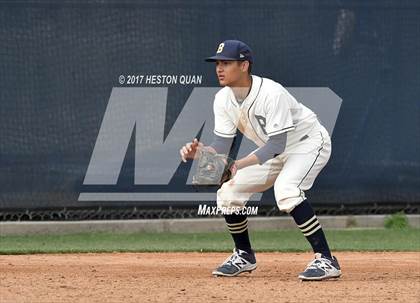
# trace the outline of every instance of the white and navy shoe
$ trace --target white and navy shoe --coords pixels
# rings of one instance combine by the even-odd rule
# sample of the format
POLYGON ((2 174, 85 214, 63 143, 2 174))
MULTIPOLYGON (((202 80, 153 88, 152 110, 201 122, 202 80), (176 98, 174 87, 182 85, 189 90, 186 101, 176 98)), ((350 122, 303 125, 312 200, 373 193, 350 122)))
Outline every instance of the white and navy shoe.
POLYGON ((219 267, 211 273, 215 276, 224 276, 231 277, 236 276, 244 272, 251 272, 256 269, 257 265, 255 255, 254 253, 249 253, 245 251, 235 248, 232 255, 225 260, 219 267))
POLYGON ((337 260, 335 257, 329 258, 319 253, 315 253, 315 259, 310 262, 304 272, 300 273, 298 277, 303 281, 317 281, 326 279, 337 278, 341 277, 341 270, 337 260))

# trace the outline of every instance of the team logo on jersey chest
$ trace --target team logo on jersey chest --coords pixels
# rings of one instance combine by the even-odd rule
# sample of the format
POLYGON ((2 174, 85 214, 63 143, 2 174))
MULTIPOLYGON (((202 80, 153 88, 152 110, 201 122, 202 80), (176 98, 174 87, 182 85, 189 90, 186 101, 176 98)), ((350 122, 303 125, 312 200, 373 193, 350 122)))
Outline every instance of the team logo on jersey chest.
POLYGON ((267 135, 267 133, 265 129, 266 125, 266 118, 264 116, 258 115, 254 115, 264 134, 267 135))

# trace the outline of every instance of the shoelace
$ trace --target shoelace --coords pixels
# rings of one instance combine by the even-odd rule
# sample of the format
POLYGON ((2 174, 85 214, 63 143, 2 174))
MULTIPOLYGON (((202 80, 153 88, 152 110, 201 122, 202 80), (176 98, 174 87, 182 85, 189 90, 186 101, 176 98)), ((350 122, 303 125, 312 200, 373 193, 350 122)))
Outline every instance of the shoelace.
POLYGON ((224 265, 229 264, 227 265, 232 265, 236 267, 239 267, 236 264, 236 262, 242 259, 244 259, 236 252, 238 251, 234 251, 234 253, 223 262, 224 265))
POLYGON ((321 269, 325 271, 326 270, 330 269, 331 267, 327 262, 321 259, 315 259, 308 263, 307 268, 308 269, 321 269))

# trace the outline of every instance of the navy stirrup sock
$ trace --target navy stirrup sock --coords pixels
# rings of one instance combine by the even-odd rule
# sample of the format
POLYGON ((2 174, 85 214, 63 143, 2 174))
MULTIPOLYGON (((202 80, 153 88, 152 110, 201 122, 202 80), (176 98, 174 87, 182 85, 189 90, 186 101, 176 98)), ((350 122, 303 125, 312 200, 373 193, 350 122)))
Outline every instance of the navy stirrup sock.
POLYGON ((301 231, 311 245, 315 253, 320 253, 325 256, 331 258, 331 252, 328 245, 325 235, 319 222, 315 214, 313 209, 307 200, 304 200, 291 211, 291 215, 301 231))
POLYGON ((248 231, 248 220, 246 215, 239 215, 233 214, 231 215, 224 215, 227 226, 235 243, 235 247, 238 249, 243 250, 249 253, 252 253, 251 245, 250 243, 248 231))

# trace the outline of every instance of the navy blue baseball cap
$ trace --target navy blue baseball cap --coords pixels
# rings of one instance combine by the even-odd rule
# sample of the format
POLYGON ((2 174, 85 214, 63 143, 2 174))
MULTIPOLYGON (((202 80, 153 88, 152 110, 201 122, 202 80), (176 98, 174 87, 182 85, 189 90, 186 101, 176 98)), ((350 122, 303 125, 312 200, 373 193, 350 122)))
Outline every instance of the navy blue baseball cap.
POLYGON ((206 58, 205 61, 209 62, 213 62, 217 60, 236 61, 246 61, 253 62, 253 56, 251 48, 243 42, 238 40, 227 40, 221 43, 220 43, 217 50, 216 55, 206 58))

